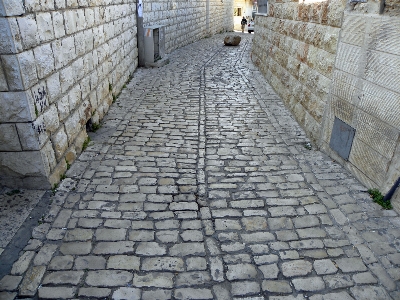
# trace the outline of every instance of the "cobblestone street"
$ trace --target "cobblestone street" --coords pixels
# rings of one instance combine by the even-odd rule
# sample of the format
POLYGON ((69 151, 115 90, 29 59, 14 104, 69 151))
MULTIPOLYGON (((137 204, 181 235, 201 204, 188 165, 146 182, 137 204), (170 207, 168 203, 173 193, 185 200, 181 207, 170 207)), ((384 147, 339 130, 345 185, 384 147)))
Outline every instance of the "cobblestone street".
POLYGON ((138 69, 104 118, 100 129, 92 134, 89 146, 72 165, 60 187, 52 198, 51 210, 33 231, 32 238, 6 276, 0 280, 0 299, 38 298, 43 299, 243 299, 262 300, 294 299, 331 300, 400 299, 400 218, 394 210, 384 210, 370 199, 366 189, 346 170, 326 155, 308 146, 308 139, 250 59, 252 34, 241 34, 242 40, 238 47, 226 47, 223 43, 224 34, 207 38, 175 51, 169 55, 170 63, 160 68, 138 69))

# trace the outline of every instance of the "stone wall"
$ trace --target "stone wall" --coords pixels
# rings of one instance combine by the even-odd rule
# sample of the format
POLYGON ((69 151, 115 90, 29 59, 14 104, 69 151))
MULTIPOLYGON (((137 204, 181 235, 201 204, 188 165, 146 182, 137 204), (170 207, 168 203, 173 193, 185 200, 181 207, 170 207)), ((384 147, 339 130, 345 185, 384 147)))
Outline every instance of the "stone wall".
POLYGON ((191 1, 183 0, 174 1, 158 0, 144 2, 143 21, 144 26, 157 25, 161 25, 165 26, 165 51, 167 53, 205 37, 214 34, 233 30, 233 0, 195 0, 191 1))
POLYGON ((256 20, 255 34, 252 52, 253 60, 263 73, 267 80, 281 97, 285 104, 294 114, 299 123, 308 133, 315 144, 319 139, 324 111, 328 98, 340 29, 342 15, 345 5, 345 1, 328 1, 309 3, 271 0, 269 4, 269 15, 257 15, 256 20))
POLYGON ((83 0, 29 1, 7 0, 1 0, 0 5, 0 170, 0 182, 8 186, 30 188, 48 188, 59 181, 61 176, 80 152, 87 136, 85 126, 89 118, 96 124, 103 117, 116 94, 136 68, 137 59, 135 3, 131 0, 83 0))
MULTIPOLYGON (((399 0, 387 0, 385 5, 378 1, 357 2, 347 4, 343 1, 327 1, 310 3, 280 2, 271 0, 268 15, 256 17, 256 32, 252 53, 255 62, 309 136, 315 146, 319 147, 351 171, 369 188, 377 188, 386 193, 400 175, 400 112, 400 17, 399 0), (339 134, 333 130, 334 120, 340 120, 348 128, 354 132, 354 139, 347 141, 350 150, 348 158, 339 155, 337 149, 331 145, 331 137, 339 134)), ((345 148, 344 144, 337 147, 345 148)))
POLYGON ((369 187, 378 188, 385 193, 389 190, 400 175, 400 37, 400 17, 389 16, 385 13, 379 14, 379 5, 369 5, 365 3, 362 8, 352 7, 345 13, 338 48, 332 82, 331 95, 327 106, 322 135, 320 143, 323 149, 353 172, 363 182, 369 187), (332 133, 332 127, 335 118, 339 119, 350 126, 356 131, 348 160, 339 157, 329 146, 332 133))

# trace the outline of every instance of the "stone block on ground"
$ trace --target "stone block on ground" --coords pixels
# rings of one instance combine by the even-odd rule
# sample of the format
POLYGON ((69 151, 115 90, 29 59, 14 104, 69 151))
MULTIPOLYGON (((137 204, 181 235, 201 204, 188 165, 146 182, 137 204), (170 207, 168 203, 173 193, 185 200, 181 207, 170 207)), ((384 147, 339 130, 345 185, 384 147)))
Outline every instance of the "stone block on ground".
POLYGON ((241 41, 241 37, 236 35, 235 36, 231 35, 229 35, 224 38, 224 44, 227 46, 235 46, 239 45, 240 41, 241 41))

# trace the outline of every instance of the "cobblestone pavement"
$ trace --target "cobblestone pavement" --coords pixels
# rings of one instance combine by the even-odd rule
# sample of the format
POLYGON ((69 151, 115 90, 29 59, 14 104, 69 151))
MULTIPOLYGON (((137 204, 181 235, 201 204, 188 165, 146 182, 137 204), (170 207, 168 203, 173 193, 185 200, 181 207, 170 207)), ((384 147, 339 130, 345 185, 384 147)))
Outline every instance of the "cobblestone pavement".
POLYGON ((44 299, 70 298, 123 299, 334 299, 400 299, 399 285, 400 273, 400 217, 393 211, 385 211, 371 201, 364 187, 345 170, 321 152, 304 147, 308 141, 303 132, 250 61, 251 35, 243 33, 240 47, 225 47, 222 42, 224 34, 205 39, 171 53, 169 64, 158 69, 139 69, 111 108, 100 129, 94 134, 90 145, 73 165, 53 199, 50 211, 33 231, 32 238, 9 273, 0 280, 1 299, 30 297, 44 299))

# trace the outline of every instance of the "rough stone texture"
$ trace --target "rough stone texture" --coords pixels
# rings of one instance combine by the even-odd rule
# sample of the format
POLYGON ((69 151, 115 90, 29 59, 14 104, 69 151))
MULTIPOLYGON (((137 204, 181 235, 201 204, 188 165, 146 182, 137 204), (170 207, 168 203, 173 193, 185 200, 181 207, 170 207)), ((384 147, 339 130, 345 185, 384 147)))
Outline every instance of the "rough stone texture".
POLYGON ((240 41, 241 41, 241 37, 239 36, 235 36, 229 35, 224 38, 224 44, 227 46, 235 46, 239 45, 240 41))
MULTIPOLYGON (((364 187, 344 168, 320 151, 303 147, 309 140, 271 87, 252 63, 249 51, 254 35, 242 34, 242 43, 236 47, 223 47, 221 40, 225 33, 197 42, 172 52, 170 63, 157 69, 138 69, 133 79, 112 106, 100 129, 91 135, 93 142, 73 163, 61 187, 51 198, 50 210, 33 230, 32 240, 25 248, 15 252, 15 275, 9 273, 2 283, 1 297, 26 298, 50 298, 52 293, 59 298, 160 299, 222 299, 261 300, 266 297, 273 300, 294 299, 398 299, 400 257, 397 252, 400 220, 396 211, 386 211, 371 201, 364 187)), ((1 203, 0 225, 4 217, 1 203)))
MULTIPOLYGON (((257 35, 255 35, 252 53, 253 60, 268 81, 281 97, 285 104, 292 112, 312 142, 349 170, 368 188, 377 188, 386 194, 400 175, 400 145, 398 137, 400 133, 400 120, 398 112, 400 90, 398 29, 400 25, 398 0, 385 2, 383 14, 380 14, 379 2, 369 0, 364 2, 354 2, 336 1, 316 3, 306 1, 302 3, 279 1, 269 1, 269 14, 256 16, 257 35), (351 148, 350 157, 346 160, 339 156, 330 146, 333 124, 336 117, 355 129, 356 133, 351 148)), ((395 204, 397 211, 400 204, 395 204)))
POLYGON ((375 14, 362 14, 351 12, 345 12, 342 30, 343 34, 339 44, 331 89, 332 93, 327 106, 327 118, 324 123, 321 145, 328 153, 355 173, 358 178, 369 188, 378 188, 384 194, 389 190, 400 175, 400 145, 397 139, 400 133, 400 120, 398 114, 394 113, 399 104, 400 93, 398 67, 400 63, 399 48, 396 37, 394 33, 400 24, 398 18, 375 14), (329 144, 333 123, 335 117, 340 119, 355 129, 356 133, 348 161, 345 161, 329 148, 329 144), (357 83, 358 78, 366 78, 361 88, 357 83), (377 64, 378 56, 380 61, 389 63, 377 64), (373 28, 367 25, 374 24, 373 28))

